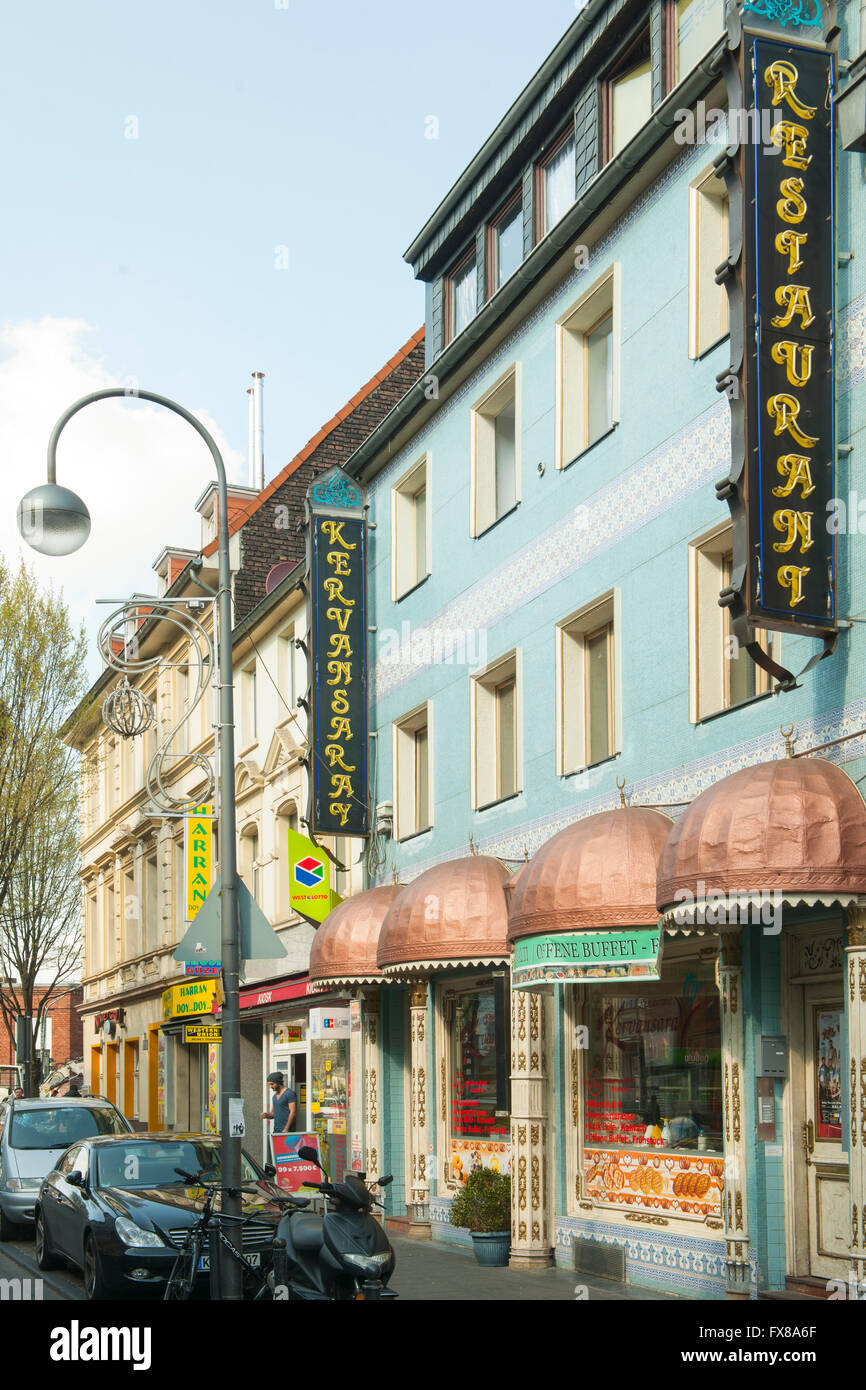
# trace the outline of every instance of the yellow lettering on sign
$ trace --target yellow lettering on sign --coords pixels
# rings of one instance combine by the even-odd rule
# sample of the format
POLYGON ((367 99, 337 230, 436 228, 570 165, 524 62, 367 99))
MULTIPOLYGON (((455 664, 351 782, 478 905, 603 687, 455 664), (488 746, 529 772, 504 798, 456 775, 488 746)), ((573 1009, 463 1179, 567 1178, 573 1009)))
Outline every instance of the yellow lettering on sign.
POLYGON ((790 589, 791 595, 788 607, 793 608, 803 600, 805 596, 802 591, 803 580, 810 571, 809 567, 795 566, 788 566, 780 567, 777 575, 779 583, 783 588, 790 589))
POLYGON ((325 745, 325 755, 331 767, 338 766, 346 773, 350 773, 356 770, 355 766, 347 766, 343 760, 345 755, 345 751, 343 747, 338 744, 329 743, 325 745))
POLYGON ((331 544, 338 544, 342 546, 347 550, 352 550, 356 548, 356 543, 351 543, 346 540, 342 533, 343 521, 338 521, 329 519, 322 522, 322 528, 326 533, 331 544))
POLYGON ((330 737, 334 739, 341 739, 351 740, 353 735, 349 719, 342 717, 335 717, 330 720, 331 728, 331 732, 330 737))
POLYGON ((783 121, 776 124, 771 130, 770 137, 773 144, 784 148, 783 164, 789 167, 806 170, 813 157, 805 154, 806 145, 809 133, 807 127, 787 121, 783 121))
POLYGON ((792 386, 802 387, 810 380, 812 355, 814 350, 812 346, 787 340, 773 344, 771 351, 772 359, 779 365, 785 366, 788 381, 792 386), (799 364, 797 355, 799 352, 799 364))
POLYGON ((338 597, 347 607, 351 607, 355 606, 355 601, 349 598, 344 594, 341 579, 337 577, 329 577, 323 580, 323 587, 326 591, 331 602, 338 597))
POLYGON ((327 563, 334 569, 335 573, 346 576, 351 574, 348 564, 349 557, 344 551, 329 551, 326 556, 327 563))
POLYGON ((192 814, 187 826, 186 869, 186 920, 192 921, 206 899, 211 882, 212 848, 212 835, 211 806, 192 807, 192 814))
POLYGON ((781 254, 789 256, 788 274, 793 275, 803 266, 802 253, 802 248, 808 240, 808 234, 786 229, 777 234, 775 241, 776 250, 781 254))
POLYGON ((800 552, 805 553, 813 544, 811 532, 811 524, 813 513, 796 511, 792 509, 781 509, 773 513, 773 523, 776 530, 786 532, 786 539, 781 542, 774 543, 773 548, 778 552, 788 552, 799 537, 800 543, 800 552))
POLYGON ((796 87, 799 77, 798 69, 791 63, 781 59, 773 62, 765 69, 764 76, 765 83, 773 89, 773 106, 780 106, 784 100, 795 113, 803 119, 811 119, 815 116, 817 108, 804 105, 796 96, 796 87))
POLYGON ((786 328, 792 321, 795 315, 799 313, 801 320, 800 328, 804 329, 814 322, 814 316, 812 312, 808 287, 794 284, 777 286, 775 293, 776 302, 781 306, 786 306, 785 314, 772 319, 773 326, 779 328, 786 328))
POLYGON ((329 636, 330 654, 334 656, 343 655, 350 658, 353 654, 348 635, 343 633, 331 633, 329 636))
POLYGON ((329 676, 327 683, 330 685, 335 685, 341 682, 346 685, 350 684, 352 680, 351 663, 333 660, 331 660, 326 663, 329 676))
POLYGON ((772 489, 774 495, 780 497, 788 497, 796 485, 801 488, 801 497, 806 499, 814 490, 815 486, 812 480, 810 466, 811 461, 809 457, 797 454, 790 453, 782 456, 777 460, 777 471, 788 479, 784 485, 772 489))
POLYGON ((778 435, 787 430, 798 443, 808 448, 813 447, 818 441, 816 437, 811 437, 803 433, 796 424, 801 406, 800 402, 788 394, 777 394, 770 397, 767 402, 767 410, 770 415, 775 417, 774 433, 778 435))
POLYGON ((331 784, 332 790, 328 793, 331 799, 346 795, 351 797, 353 793, 352 782, 351 777, 341 774, 331 775, 331 784))
POLYGON ((336 689, 333 694, 331 704, 331 708, 334 713, 338 715, 344 715, 349 713, 350 709, 350 705, 345 691, 341 689, 336 689))
MULTIPOLYGON (((350 810, 350 805, 347 803, 339 803, 335 802, 330 805, 329 810, 330 814, 340 818, 340 825, 345 826, 350 810)), ((313 1108, 318 1109, 315 1105, 313 1108)))
POLYGON ((351 615, 348 609, 332 607, 326 610, 326 615, 328 619, 336 622, 342 632, 346 632, 348 621, 351 615))
POLYGON ((802 221, 807 211, 807 205, 802 195, 804 181, 799 178, 790 178, 782 181, 780 185, 781 198, 776 205, 778 215, 787 223, 794 224, 802 221))

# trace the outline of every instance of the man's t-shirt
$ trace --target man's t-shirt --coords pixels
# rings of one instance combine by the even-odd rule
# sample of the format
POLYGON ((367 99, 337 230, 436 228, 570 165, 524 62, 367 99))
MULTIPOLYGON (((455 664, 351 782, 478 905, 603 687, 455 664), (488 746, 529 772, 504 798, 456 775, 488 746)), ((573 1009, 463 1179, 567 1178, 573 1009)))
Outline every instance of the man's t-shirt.
POLYGON ((274 1127, 274 1133, 279 1134, 287 1131, 290 1104, 297 1104, 297 1094, 290 1088, 286 1087, 279 1095, 274 1094, 273 1099, 274 1127))

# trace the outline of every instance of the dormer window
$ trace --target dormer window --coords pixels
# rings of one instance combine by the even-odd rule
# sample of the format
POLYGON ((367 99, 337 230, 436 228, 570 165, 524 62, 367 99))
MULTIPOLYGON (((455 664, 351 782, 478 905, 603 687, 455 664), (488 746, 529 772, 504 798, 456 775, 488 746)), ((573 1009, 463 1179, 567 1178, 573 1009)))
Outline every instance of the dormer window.
POLYGON ((452 341, 468 324, 474 317, 477 311, 477 281, 475 251, 474 246, 465 254, 446 277, 446 342, 452 341))
POLYGON ((575 143, 573 128, 569 126, 561 135, 538 166, 536 174, 537 224, 537 236, 539 240, 561 219, 575 201, 576 194, 575 143))
POLYGON ((519 267, 523 258, 523 213, 521 197, 519 191, 512 195, 492 220, 488 228, 487 245, 487 273, 488 295, 494 294, 519 267))
POLYGON ((604 86, 605 128, 605 161, 609 161, 621 152, 652 115, 652 72, 650 31, 647 27, 637 37, 607 76, 604 86))
POLYGON ((672 89, 691 71, 725 31, 724 6, 721 0, 669 0, 667 32, 668 36, 668 90, 672 89))

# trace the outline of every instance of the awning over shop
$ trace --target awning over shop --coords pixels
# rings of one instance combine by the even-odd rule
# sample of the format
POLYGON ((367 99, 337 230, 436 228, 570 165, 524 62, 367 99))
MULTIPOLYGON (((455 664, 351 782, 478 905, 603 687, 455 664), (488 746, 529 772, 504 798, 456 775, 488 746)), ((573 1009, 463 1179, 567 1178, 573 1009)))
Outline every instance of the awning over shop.
POLYGON ((746 768, 721 779, 694 800, 671 831, 660 855, 656 904, 669 920, 677 924, 711 921, 743 903, 760 904, 767 899, 806 905, 853 902, 866 892, 866 808, 856 786, 842 769, 820 758, 784 758, 746 768))
POLYGON ((506 883, 510 873, 499 860, 479 854, 442 863, 424 872, 398 894, 381 927, 376 961, 386 978, 453 966, 505 964, 508 960, 506 883))
POLYGON ((310 955, 310 979, 324 987, 334 983, 354 984, 380 982, 384 977, 377 963, 377 950, 381 928, 389 911, 403 890, 402 885, 389 885, 364 891, 342 902, 331 911, 316 931, 310 955))
POLYGON ((661 947, 655 898, 658 857, 673 824, 668 817, 651 808, 624 807, 582 818, 552 837, 512 879, 508 934, 515 951, 512 964, 514 988, 609 978, 657 979, 661 947))

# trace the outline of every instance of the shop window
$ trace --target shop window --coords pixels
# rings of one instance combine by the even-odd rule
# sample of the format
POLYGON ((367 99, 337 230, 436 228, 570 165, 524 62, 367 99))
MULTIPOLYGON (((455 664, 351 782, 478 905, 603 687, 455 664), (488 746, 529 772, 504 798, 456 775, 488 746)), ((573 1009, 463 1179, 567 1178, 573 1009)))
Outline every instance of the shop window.
POLYGON ((620 326, 619 265, 613 265, 558 321, 556 327, 556 467, 565 467, 612 428, 619 418, 619 349, 620 326))
POLYGON ((668 43, 668 89, 675 86, 693 69, 725 31, 724 0, 669 0, 667 21, 668 43))
POLYGON ((477 810, 514 795, 521 789, 522 738, 521 733, 521 687, 519 653, 513 652, 471 679, 471 704, 473 756, 473 805, 477 810))
POLYGON ((705 1219, 720 1216, 723 1181, 723 1102, 719 995, 714 981, 714 963, 702 955, 701 959, 682 960, 664 970, 663 982, 593 983, 586 986, 589 1039, 584 1088, 582 1170, 585 1195, 601 1204, 662 1210, 668 1215, 705 1219))
POLYGON ((561 776, 598 763, 614 755, 620 748, 618 684, 618 626, 615 616, 617 596, 612 592, 582 609, 557 626, 557 771, 561 776))
POLYGON ((729 248, 729 229, 728 202, 724 184, 710 168, 690 185, 689 264, 689 353, 692 358, 699 357, 728 334, 729 328, 727 291, 715 281, 715 270, 727 259, 729 248))
POLYGON ((477 537, 516 507, 520 499, 520 422, 518 369, 515 365, 471 410, 471 534, 477 537))
POLYGON ((425 454, 400 480, 392 489, 392 597, 395 601, 413 589, 426 578, 430 571, 430 531, 429 484, 430 456, 425 454))
MULTIPOLYGON (((690 717, 693 722, 744 703, 770 690, 770 678, 740 646, 732 631, 730 609, 720 607, 718 601, 720 591, 731 583, 733 559, 731 524, 727 523, 689 546, 691 631, 690 654, 690 717)), ((761 647, 778 661, 777 637, 756 628, 755 636, 761 647)))
POLYGON ((536 240, 540 240, 558 223, 576 200, 576 154, 573 128, 572 124, 557 138, 552 147, 537 166, 535 182, 536 202, 536 240))
POLYGON ((605 158, 608 162, 623 150, 649 118, 652 112, 652 74, 650 34, 648 27, 638 36, 608 75, 603 85, 604 103, 605 158))
POLYGON ((517 191, 491 221, 487 230, 487 275, 488 297, 496 292, 521 265, 523 257, 523 211, 521 195, 517 191))
POLYGON ((426 703, 394 724, 393 754, 394 760, 394 801, 396 813, 396 839, 404 839, 429 829, 432 824, 431 799, 431 756, 429 707, 426 703))
POLYGON ((460 1186, 474 1166, 491 1167, 502 1172, 507 1169, 510 1138, 510 1106, 509 1083, 510 1053, 509 1002, 506 979, 498 977, 473 983, 464 989, 446 992, 443 1001, 447 1032, 446 1061, 448 1085, 447 1156, 450 1181, 460 1186))
POLYGON ((472 247, 458 262, 445 278, 445 342, 450 342, 463 330, 474 317, 478 309, 477 294, 477 274, 474 242, 472 247))

